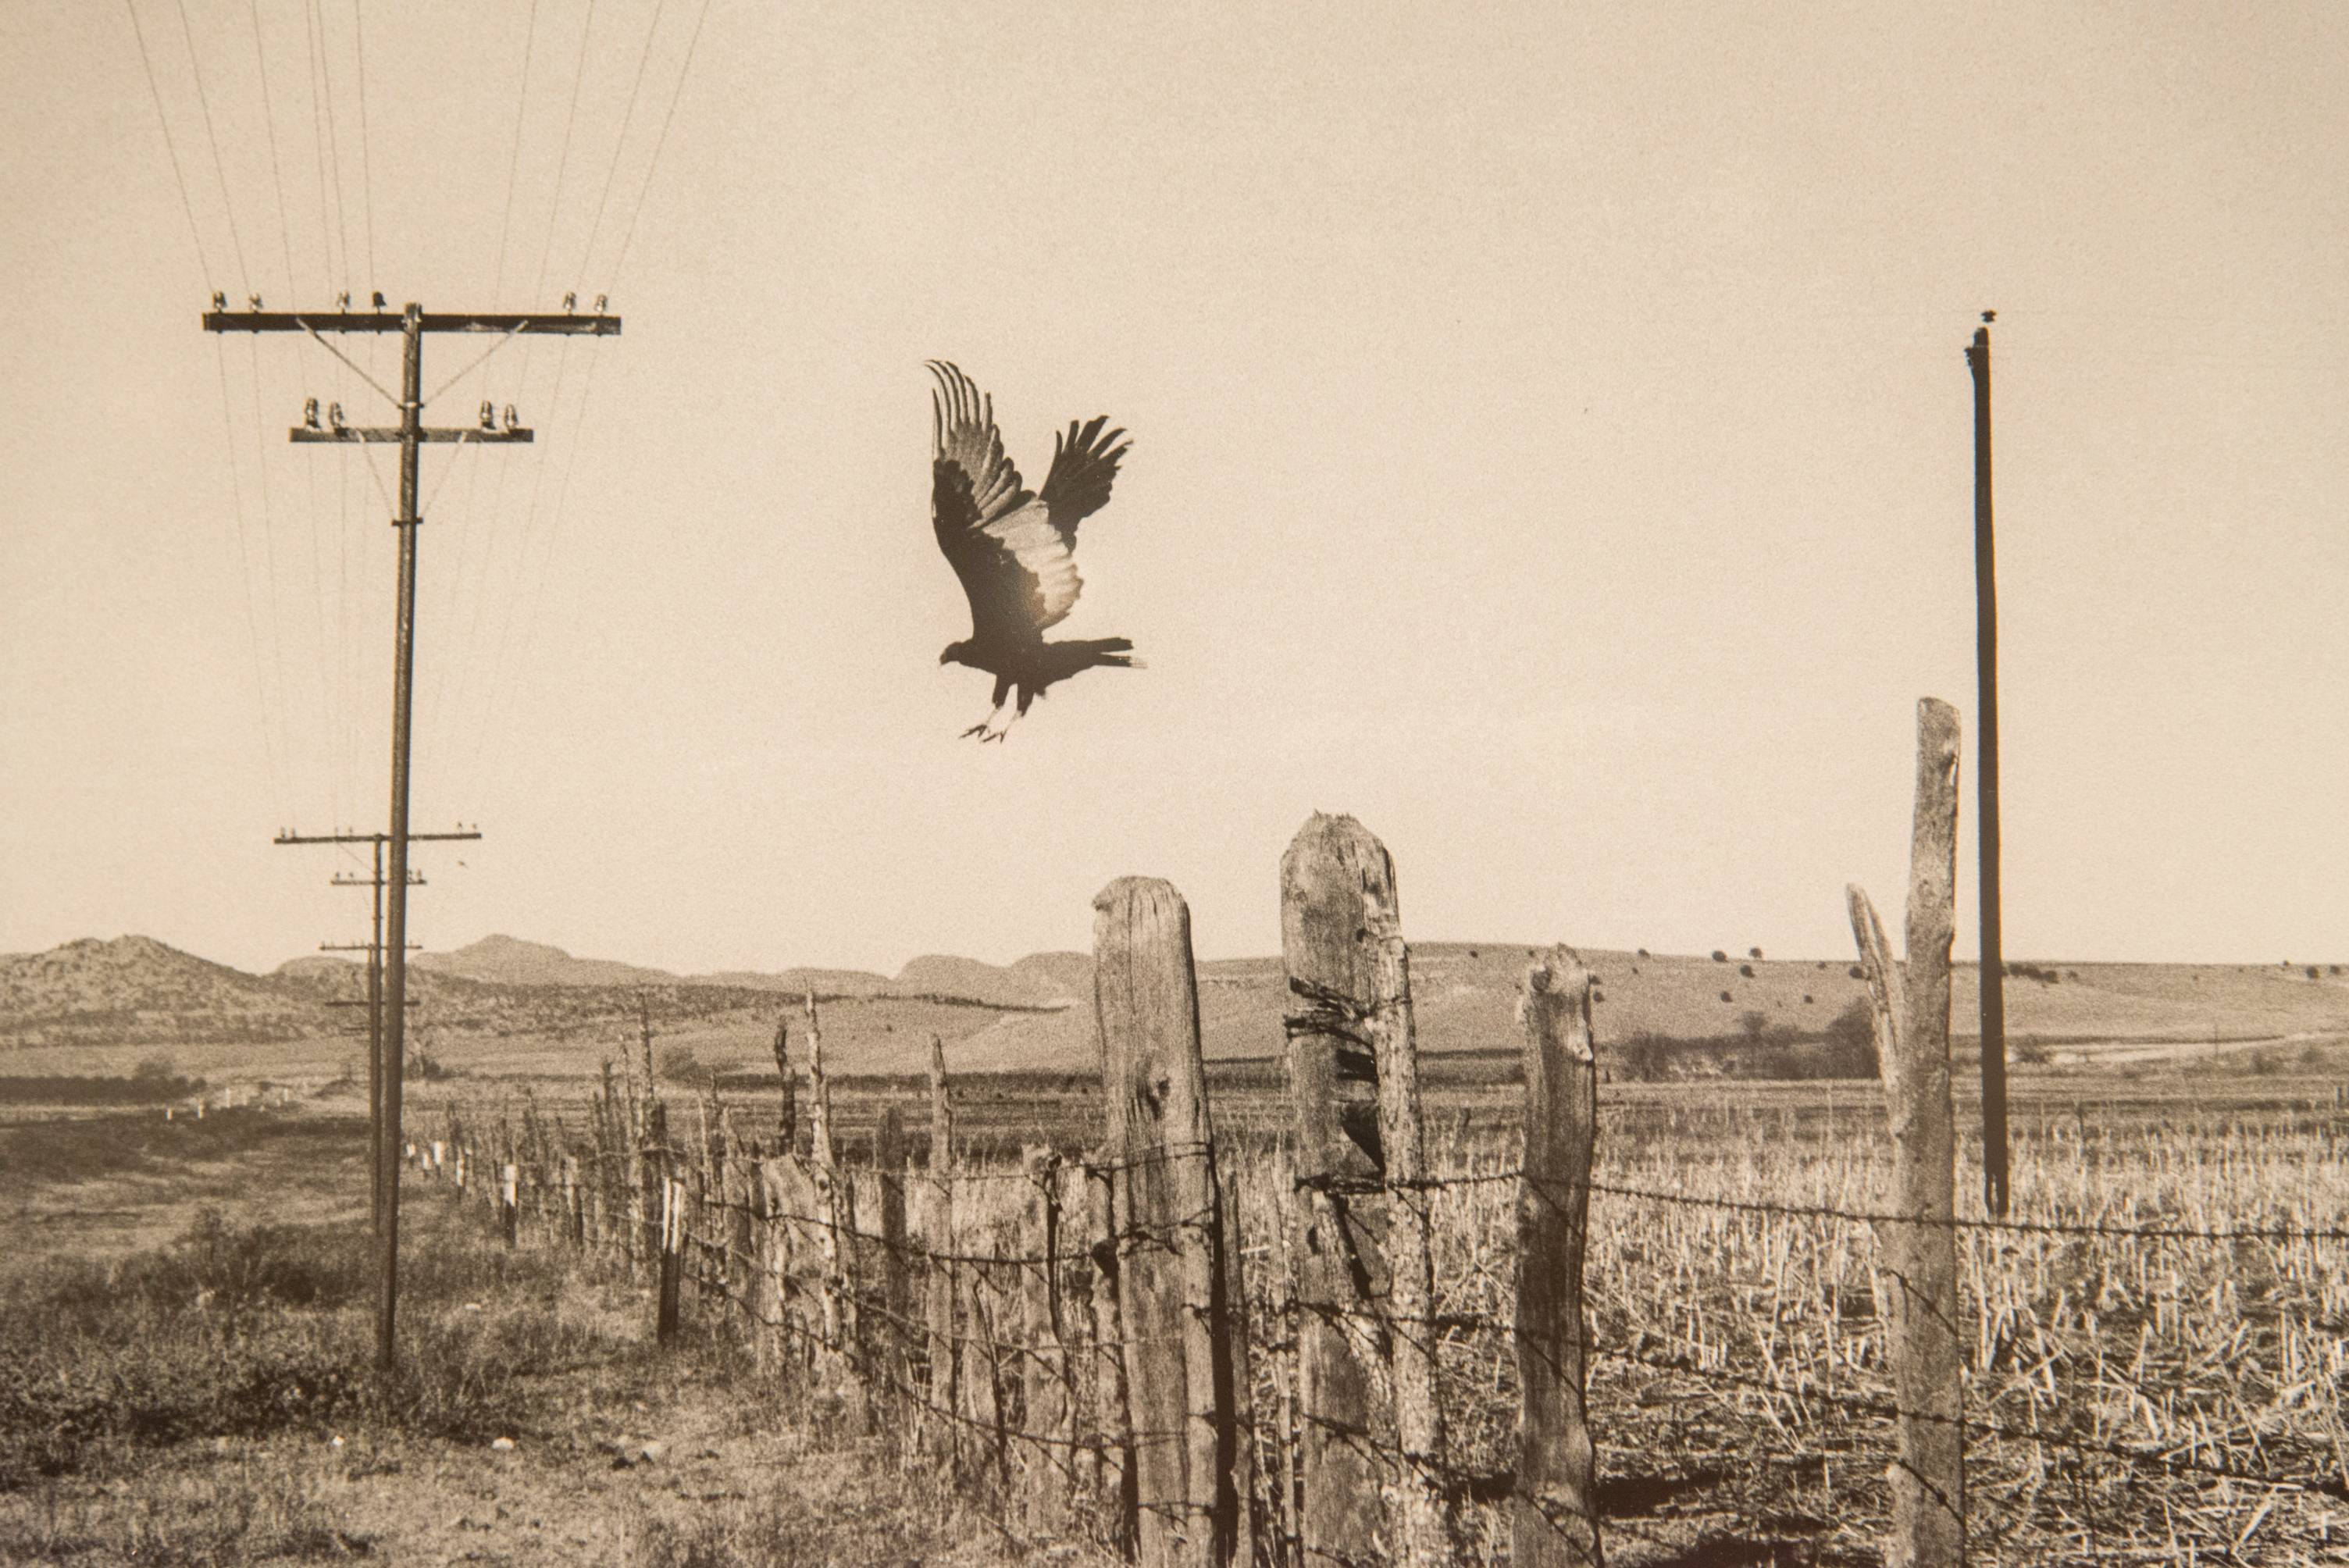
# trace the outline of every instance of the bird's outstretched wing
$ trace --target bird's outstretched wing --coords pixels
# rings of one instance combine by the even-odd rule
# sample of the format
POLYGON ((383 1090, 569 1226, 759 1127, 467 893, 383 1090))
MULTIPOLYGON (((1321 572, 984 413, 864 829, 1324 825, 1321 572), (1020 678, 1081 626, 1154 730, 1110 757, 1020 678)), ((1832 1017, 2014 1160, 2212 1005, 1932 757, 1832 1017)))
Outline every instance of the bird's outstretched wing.
POLYGON ((1077 524, 1107 503, 1119 464, 1130 446, 1122 428, 1103 432, 1106 416, 1098 417, 1081 427, 1073 419, 1065 433, 1056 435, 1054 457, 1039 495, 1053 526, 1072 548, 1077 524))
POLYGON ((940 387, 934 396, 933 523, 939 546, 962 583, 971 607, 974 636, 981 642, 1029 641, 1066 617, 1082 587, 1064 535, 1054 525, 1047 507, 1024 488, 1017 469, 1005 454, 988 398, 952 364, 932 361, 928 366, 940 387))

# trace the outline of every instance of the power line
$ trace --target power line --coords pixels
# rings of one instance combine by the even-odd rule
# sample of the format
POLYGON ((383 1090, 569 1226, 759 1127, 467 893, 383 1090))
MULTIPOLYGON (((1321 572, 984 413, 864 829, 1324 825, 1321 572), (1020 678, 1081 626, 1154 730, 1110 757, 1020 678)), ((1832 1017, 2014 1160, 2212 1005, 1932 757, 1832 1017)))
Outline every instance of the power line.
POLYGON ((256 0, 248 0, 271 162, 289 296, 297 289, 290 246, 290 227, 287 218, 272 100, 256 0))
POLYGON ((581 272, 584 277, 592 261, 595 242, 601 226, 626 140, 627 132, 641 89, 653 43, 667 0, 657 0, 647 33, 615 145, 614 151, 582 254, 581 272))
POLYGON ((709 0, 704 0, 688 41, 676 87, 648 164, 644 182, 640 187, 607 287, 616 292, 619 278, 631 246, 645 199, 649 191, 689 73, 694 53, 709 8, 709 0))
POLYGON ((379 281, 376 275, 372 201, 372 183, 366 88, 367 77, 364 43, 363 0, 353 0, 354 39, 357 66, 358 94, 361 119, 361 145, 367 269, 367 284, 371 290, 379 281))
POLYGON ((213 275, 194 212, 188 185, 170 127, 133 0, 123 0, 134 30, 142 66, 156 109, 173 176, 182 201, 183 211, 206 285, 211 286, 213 275))
POLYGON ((175 0, 190 58, 192 77, 197 92, 218 181, 221 187, 224 211, 231 231, 233 246, 237 261, 240 289, 250 294, 250 282, 228 182, 226 179, 218 139, 185 8, 185 0, 175 0))

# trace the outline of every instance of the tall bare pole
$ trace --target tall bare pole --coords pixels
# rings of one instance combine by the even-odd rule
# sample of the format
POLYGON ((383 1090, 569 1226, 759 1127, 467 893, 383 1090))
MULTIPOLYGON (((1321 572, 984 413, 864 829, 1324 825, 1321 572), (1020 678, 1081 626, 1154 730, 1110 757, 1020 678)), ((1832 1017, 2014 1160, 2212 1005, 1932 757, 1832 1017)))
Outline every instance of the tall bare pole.
POLYGON ((1966 352, 1974 392, 1975 570, 1977 611, 1978 744, 1981 1059, 1985 1203, 1991 1216, 2003 1219, 2009 1209, 2009 1164, 2001 911, 1996 599, 1992 518, 1991 324, 1995 313, 1985 310, 1966 352))
POLYGON ((290 432, 295 442, 397 443, 401 449, 398 511, 393 521, 398 536, 388 884, 381 1061, 381 1108, 375 1162, 382 1190, 377 1338, 378 1368, 388 1373, 394 1368, 407 965, 407 903, 410 753, 419 516, 417 497, 420 449, 426 442, 478 443, 530 442, 533 434, 516 425, 510 407, 502 429, 485 403, 478 428, 428 429, 422 425, 421 351, 426 333, 618 335, 621 318, 603 315, 600 297, 593 315, 564 313, 531 315, 488 314, 429 315, 412 302, 396 315, 385 310, 379 294, 370 312, 266 312, 256 295, 250 311, 231 313, 217 294, 202 325, 208 332, 305 333, 323 343, 325 333, 399 333, 402 342, 402 378, 396 428, 346 428, 335 407, 325 428, 317 424, 314 399, 304 427, 290 432))
MULTIPOLYGON (((383 1106, 381 1090, 384 916, 384 850, 388 834, 346 831, 312 836, 285 830, 274 841, 279 844, 369 844, 373 852, 372 877, 365 879, 337 874, 330 880, 337 886, 367 885, 373 889, 371 941, 364 944, 322 944, 321 951, 365 951, 367 954, 368 1057, 370 1211, 371 1228, 379 1235, 383 1222, 382 1186, 383 1106)), ((482 836, 477 829, 461 828, 451 832, 409 834, 409 841, 477 841, 482 836)), ((424 885, 422 875, 411 873, 407 885, 424 885)))
POLYGON ((418 479, 421 436, 421 311, 411 302, 404 311, 398 511, 394 521, 398 541, 389 826, 388 905, 386 937, 380 1136, 377 1154, 382 1208, 377 1324, 377 1366, 381 1372, 394 1369, 400 1164, 396 1156, 400 1141, 405 1031, 407 913, 411 720, 418 533, 418 479))

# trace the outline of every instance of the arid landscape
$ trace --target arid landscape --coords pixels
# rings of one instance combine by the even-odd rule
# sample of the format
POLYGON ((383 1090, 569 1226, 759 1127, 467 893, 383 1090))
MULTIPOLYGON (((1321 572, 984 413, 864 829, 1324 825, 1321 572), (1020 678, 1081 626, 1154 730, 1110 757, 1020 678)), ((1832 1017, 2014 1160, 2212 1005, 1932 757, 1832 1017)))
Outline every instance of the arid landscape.
MULTIPOLYGON (((554 1245, 541 1186, 526 1245, 507 1251, 479 1196, 420 1171, 407 1181, 409 1374, 383 1387, 368 1375, 365 1087, 350 1023, 363 973, 322 958, 249 975, 134 936, 0 961, 0 1074, 12 1096, 0 1134, 13 1368, 0 1393, 0 1561, 736 1563, 1098 1556, 1083 1532, 1041 1536, 840 1426, 802 1385, 772 1385, 760 1339, 702 1288, 676 1346, 651 1345, 652 1282, 616 1258, 554 1245), (142 1085, 149 1105, 96 1104, 95 1082, 142 1085)), ((1588 1267, 1599 1362, 1592 1382, 1614 1561, 1658 1564, 1874 1562, 1881 1423, 1760 1389, 1782 1385, 1861 1405, 1882 1386, 1865 1237, 1775 1214, 1779 1203, 1867 1210, 1885 1143, 1878 1086, 1818 1068, 1837 1017, 1861 992, 1847 963, 1721 954, 1590 954, 1609 1181, 1773 1207, 1771 1214, 1602 1200, 1588 1267), (1739 1323, 1759 1313, 1775 1344, 1744 1341, 1739 1323), (1667 1288, 1681 1305, 1659 1320, 1641 1305, 1667 1288)), ((585 1129, 606 1067, 652 1048, 671 1114, 751 1128, 772 1122, 776 1025, 804 1052, 806 991, 816 993, 842 1158, 869 1163, 882 1112, 897 1111, 921 1144, 930 1037, 953 1073, 957 1155, 979 1170, 1038 1145, 1081 1150, 1101 1136, 1090 960, 1047 954, 1008 966, 930 957, 890 976, 833 971, 681 978, 501 938, 419 961, 411 1135, 495 1139, 520 1116, 585 1129)), ((2020 1214, 2057 1221, 2342 1223, 2340 1072, 2349 1061, 2349 988, 2326 964, 2266 966, 2018 964, 2009 982, 2020 1214)), ((2116 1324, 2143 1323, 2134 1377, 2157 1406, 2093 1398, 2075 1431, 2103 1441, 2199 1429, 2205 1454, 2322 1461, 2338 1389, 2338 1244, 2281 1248, 2258 1278, 2189 1248, 2156 1268, 2038 1241, 2019 1253, 1971 1253, 1999 1339, 1977 1374, 1986 1411, 2029 1416, 2105 1386, 2116 1324), (2238 1373, 2207 1388, 2195 1368, 2225 1353, 2238 1373)), ((1505 1191, 1476 1178, 1516 1162, 1520 1053, 1513 1011, 1525 946, 1430 943, 1412 954, 1429 1116, 1442 1167, 1469 1181, 1439 1205, 1445 1399, 1464 1474, 1506 1470, 1508 1339, 1485 1326, 1507 1302, 1505 1191)), ((2018 1507, 1998 1562, 2096 1533, 2139 1540, 2153 1496, 2189 1509, 2185 1540, 2237 1539, 2242 1562, 2311 1563, 2349 1532, 2349 1506, 2256 1488, 2217 1513, 2208 1487, 2150 1491, 2127 1470, 2069 1473, 2028 1447, 1984 1444, 1981 1482, 2018 1507)), ((1200 965, 1202 1028, 1218 1122, 1261 1152, 1284 1140, 1281 965, 1270 958, 1200 965)), ((1457 1525, 1470 1559, 1500 1561, 1506 1526, 1472 1491, 1457 1525)), ((1245 1200, 1241 1225, 1254 1251, 1280 1246, 1278 1213, 1245 1200)), ((1283 1354, 1265 1326, 1259 1365, 1283 1354)))

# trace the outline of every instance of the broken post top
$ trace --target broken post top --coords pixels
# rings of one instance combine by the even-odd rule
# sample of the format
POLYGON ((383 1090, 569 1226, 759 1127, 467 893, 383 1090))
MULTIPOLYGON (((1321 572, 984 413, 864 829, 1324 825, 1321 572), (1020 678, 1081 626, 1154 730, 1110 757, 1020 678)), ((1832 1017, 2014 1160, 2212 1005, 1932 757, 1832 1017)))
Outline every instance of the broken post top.
POLYGON ((1280 869, 1283 944, 1292 975, 1299 975, 1299 956, 1309 956, 1312 981, 1333 989, 1357 993, 1375 984, 1384 948, 1401 942, 1398 893, 1392 859, 1380 840, 1354 817, 1315 812, 1299 830, 1283 857, 1280 869))
POLYGON ((1112 882, 1094 899, 1096 1009, 1112 1147, 1128 1153, 1154 1139, 1150 1130, 1163 1123, 1174 1142, 1209 1137, 1188 909, 1178 891, 1162 879, 1126 876, 1112 882))
POLYGON ((1588 1016, 1592 983, 1590 974, 1576 949, 1563 944, 1554 945, 1528 965, 1519 1006, 1520 1023, 1529 1026, 1528 1039, 1546 1034, 1546 1021, 1555 1015, 1562 1016, 1556 1026, 1570 1055, 1578 1061, 1589 1062, 1595 1059, 1588 1016), (1577 1019, 1582 1026, 1577 1030, 1570 1026, 1577 1019))
POLYGON ((1353 817, 1315 812, 1301 827, 1281 860, 1280 877, 1283 959, 1289 995, 1284 1021, 1299 1173, 1310 1177, 1373 1178, 1389 1165, 1381 1078, 1391 1071, 1407 1070, 1411 1031, 1407 948, 1402 935, 1393 861, 1381 842, 1353 817))

